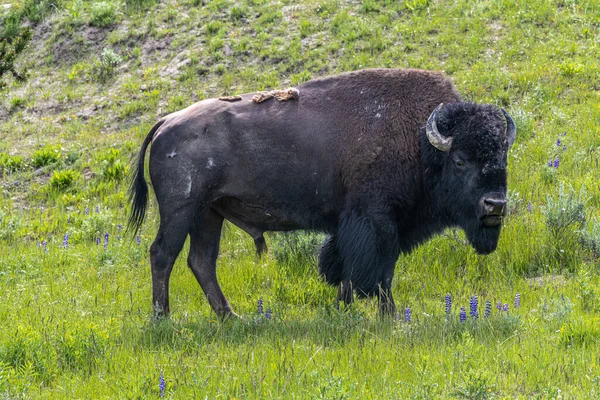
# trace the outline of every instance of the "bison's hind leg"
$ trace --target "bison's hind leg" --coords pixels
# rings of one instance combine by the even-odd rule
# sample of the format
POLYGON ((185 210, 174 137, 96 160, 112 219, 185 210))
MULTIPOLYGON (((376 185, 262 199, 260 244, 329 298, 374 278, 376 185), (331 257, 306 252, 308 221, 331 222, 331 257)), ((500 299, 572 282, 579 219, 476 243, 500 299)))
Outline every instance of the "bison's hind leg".
POLYGON ((258 237, 254 238, 254 241, 256 249, 256 253, 258 257, 260 257, 264 254, 267 253, 268 249, 264 236, 262 234, 258 237))
POLYGON ((191 229, 190 234, 190 250, 188 258, 188 264, 198 282, 202 288, 211 307, 220 318, 224 318, 232 316, 236 316, 224 295, 218 283, 216 272, 216 262, 219 250, 221 231, 224 218, 212 209, 207 214, 198 219, 191 229))
POLYGON ((171 272, 174 264, 184 244, 189 231, 189 213, 182 212, 176 214, 162 215, 159 229, 155 239, 150 248, 150 253, 152 277, 152 282, 153 304, 155 316, 159 317, 164 315, 168 315, 170 311, 169 302, 169 281, 171 272))

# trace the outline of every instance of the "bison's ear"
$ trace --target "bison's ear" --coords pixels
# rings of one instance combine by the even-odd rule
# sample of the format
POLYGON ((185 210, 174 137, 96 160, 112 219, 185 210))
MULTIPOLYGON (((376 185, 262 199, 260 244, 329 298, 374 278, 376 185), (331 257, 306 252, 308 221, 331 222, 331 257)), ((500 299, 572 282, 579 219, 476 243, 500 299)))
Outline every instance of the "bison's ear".
POLYGON ((428 119, 426 126, 426 132, 429 142, 436 148, 441 151, 445 152, 449 150, 451 146, 453 137, 447 137, 443 135, 438 131, 436 123, 438 112, 442 107, 444 103, 441 103, 432 113, 428 119))
POLYGON ((508 113, 503 108, 501 109, 506 119, 507 124, 507 128, 506 132, 508 140, 508 147, 510 148, 514 142, 516 137, 516 127, 514 122, 508 113))

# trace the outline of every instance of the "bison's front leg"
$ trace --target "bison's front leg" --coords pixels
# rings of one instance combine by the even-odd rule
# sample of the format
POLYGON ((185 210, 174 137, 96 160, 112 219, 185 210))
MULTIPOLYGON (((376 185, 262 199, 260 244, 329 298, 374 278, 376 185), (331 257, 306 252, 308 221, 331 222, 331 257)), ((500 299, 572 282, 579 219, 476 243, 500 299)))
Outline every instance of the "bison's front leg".
POLYGON ((353 209, 343 213, 341 220, 337 243, 337 247, 343 264, 343 278, 339 294, 348 298, 348 291, 356 291, 359 296, 371 296, 378 295, 380 303, 380 314, 395 315, 396 310, 391 291, 391 285, 393 277, 395 263, 399 255, 396 231, 392 221, 388 214, 379 210, 374 211, 370 210, 353 209))
POLYGON ((395 316, 397 312, 391 289, 395 266, 396 259, 392 260, 388 260, 385 266, 379 289, 378 297, 379 301, 379 311, 380 315, 385 316, 395 316))

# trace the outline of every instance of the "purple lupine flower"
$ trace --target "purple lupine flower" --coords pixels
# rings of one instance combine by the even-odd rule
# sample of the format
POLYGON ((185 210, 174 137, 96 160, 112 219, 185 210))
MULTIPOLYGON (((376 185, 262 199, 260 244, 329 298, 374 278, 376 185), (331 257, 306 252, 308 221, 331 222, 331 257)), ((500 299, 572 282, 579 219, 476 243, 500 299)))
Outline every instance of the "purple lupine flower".
POLYGON ((96 206, 95 208, 95 212, 98 213, 99 213, 99 206, 96 206))
POLYGON ((566 151, 567 147, 566 145, 567 144, 563 145, 563 151, 566 151))
POLYGON ((257 310, 258 315, 263 314, 263 301, 261 296, 258 301, 257 310))
POLYGON ((71 220, 71 219, 70 215, 69 217, 68 215, 67 224, 69 224, 71 220))
POLYGON ((108 240, 109 236, 108 231, 106 234, 105 232, 104 239, 104 249, 106 250, 108 247, 108 240))
POLYGON ((119 240, 121 240, 121 236, 117 235, 116 236, 117 240, 121 241, 119 240))
POLYGON ((66 249, 68 246, 68 232, 67 232, 64 237, 63 243, 63 247, 66 249))
POLYGON ((96 240, 96 245, 99 245, 101 241, 100 237, 97 237, 96 240))
POLYGON ((514 307, 515 309, 520 307, 520 295, 517 291, 515 298, 515 300, 514 307))
POLYGON ((88 215, 89 213, 89 208, 87 205, 84 212, 85 215, 88 215))
POLYGON ((496 308, 500 311, 502 311, 503 307, 503 306, 501 302, 497 302, 496 308))
POLYGON ((527 210, 529 212, 533 211, 532 210, 532 205, 531 200, 529 203, 528 201, 527 210))
POLYGON ((465 310, 464 306, 461 306, 460 312, 459 315, 459 319, 461 323, 465 322, 467 318, 466 314, 466 310, 465 310))
POLYGON ((411 311, 410 307, 407 307, 405 310, 405 318, 406 322, 411 322, 411 311))
POLYGON ((477 319, 479 317, 478 312, 478 299, 476 295, 475 295, 471 297, 470 304, 470 315, 475 319, 477 319))
POLYGON ((141 241, 139 234, 135 239, 138 246, 140 245, 141 241))
POLYGON ((161 369, 159 380, 159 385, 160 397, 164 397, 165 395, 165 391, 166 385, 164 375, 162 370, 161 369))
POLYGON ((561 146, 561 142, 560 138, 559 138, 556 143, 557 146, 561 146))
POLYGON ((547 165, 549 166, 547 167, 552 167, 553 163, 551 158, 550 160, 549 160, 547 165))
POLYGON ((492 304, 490 300, 487 300, 485 309, 484 318, 488 318, 491 316, 492 304))
POLYGON ((503 307, 503 311, 508 312, 509 308, 508 304, 506 302, 503 307))
POLYGON ((41 242, 41 246, 44 251, 48 251, 47 247, 47 243, 46 240, 44 240, 41 242))
POLYGON ((554 168, 558 168, 560 163, 560 161, 558 157, 556 157, 553 164, 554 168))
POLYGON ((118 231, 119 233, 123 227, 121 224, 119 224, 117 225, 118 231))
POLYGON ((563 134, 563 136, 566 136, 567 134, 566 130, 563 134))
POLYGON ((445 297, 445 312, 448 316, 449 315, 451 314, 452 302, 451 295, 449 294, 448 293, 445 297))
POLYGON ((270 306, 268 306, 264 315, 267 319, 271 319, 272 315, 272 312, 270 306))
POLYGON ((561 299, 564 303, 565 299, 564 294, 561 294, 561 299))

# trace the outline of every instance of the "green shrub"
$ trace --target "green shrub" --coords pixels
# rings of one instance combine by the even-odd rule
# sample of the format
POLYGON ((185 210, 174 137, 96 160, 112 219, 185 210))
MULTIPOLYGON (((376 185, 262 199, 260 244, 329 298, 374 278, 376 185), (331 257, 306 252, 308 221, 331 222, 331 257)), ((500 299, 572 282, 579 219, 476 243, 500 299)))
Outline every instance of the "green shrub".
POLYGON ((34 154, 32 158, 32 166, 35 168, 39 168, 54 164, 59 161, 61 155, 58 149, 48 148, 37 150, 34 154))
POLYGON ((566 233, 568 229, 575 228, 582 228, 586 220, 585 211, 585 205, 587 201, 585 189, 581 190, 577 198, 572 189, 567 192, 562 184, 559 186, 559 192, 556 200, 548 194, 546 204, 543 210, 546 221, 546 226, 555 238, 560 238, 566 233))
POLYGON ((140 11, 148 8, 158 3, 159 0, 125 0, 125 4, 128 9, 132 11, 140 11))
POLYGON ((91 18, 90 22, 92 26, 104 27, 109 26, 115 23, 116 9, 115 3, 103 1, 92 4, 91 10, 91 18))
POLYGON ((6 87, 7 84, 5 80, 6 76, 11 76, 18 81, 24 81, 26 77, 26 71, 18 70, 16 69, 15 64, 17 57, 21 54, 28 44, 32 36, 32 29, 25 27, 20 29, 15 34, 11 33, 12 37, 0 36, 0 90, 6 87))
POLYGON ((19 156, 11 156, 5 153, 0 153, 0 175, 6 174, 8 173, 12 173, 24 170, 26 166, 24 157, 19 156))
POLYGON ((600 224, 597 219, 594 218, 593 220, 587 223, 585 228, 579 231, 580 240, 583 246, 592 252, 593 255, 600 258, 600 224))
POLYGON ((315 266, 318 258, 318 251, 324 239, 323 235, 310 232, 298 231, 299 232, 281 233, 277 233, 270 235, 271 239, 271 243, 272 253, 274 257, 279 264, 286 264, 294 266, 315 266))
POLYGON ((102 83, 106 82, 109 78, 113 76, 115 69, 122 60, 123 59, 110 48, 105 48, 102 53, 100 57, 96 60, 92 66, 92 73, 93 79, 97 81, 102 83))
POLYGON ((79 175, 75 171, 71 170, 66 170, 62 171, 54 171, 52 176, 49 181, 50 187, 58 191, 64 191, 72 187, 76 182, 79 175))

